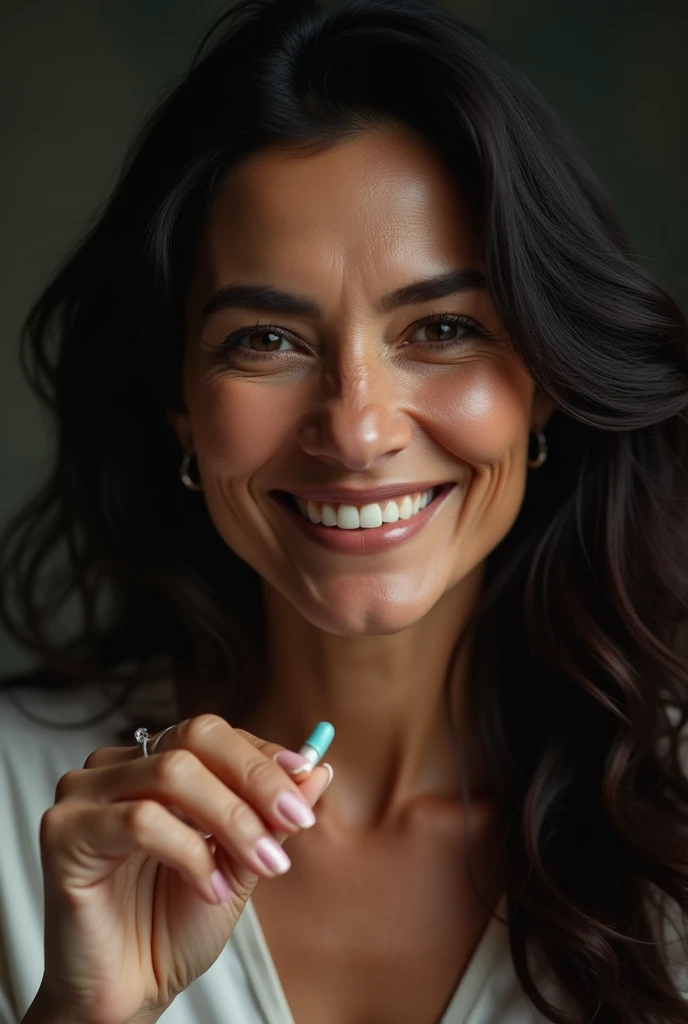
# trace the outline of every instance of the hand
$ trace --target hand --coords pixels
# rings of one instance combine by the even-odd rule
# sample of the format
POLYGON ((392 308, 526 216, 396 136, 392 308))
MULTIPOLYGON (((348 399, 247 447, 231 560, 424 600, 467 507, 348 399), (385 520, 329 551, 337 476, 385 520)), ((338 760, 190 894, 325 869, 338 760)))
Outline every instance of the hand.
POLYGON ((140 747, 101 748, 89 755, 83 769, 68 772, 58 781, 55 804, 42 815, 40 837, 45 896, 45 967, 41 995, 67 1011, 75 1024, 126 1024, 139 1014, 162 1013, 166 1006, 214 963, 228 940, 259 878, 278 874, 261 860, 255 844, 277 842, 277 852, 289 863, 281 844, 300 829, 277 809, 278 798, 286 791, 312 808, 332 777, 322 764, 296 782, 273 758, 285 748, 234 728, 219 716, 205 714, 186 720, 165 733, 152 756, 143 757, 140 747), (217 902, 223 878, 234 893, 226 902, 217 902), (184 823, 170 808, 178 808, 193 824, 184 823), (213 836, 205 840, 193 825, 213 836))

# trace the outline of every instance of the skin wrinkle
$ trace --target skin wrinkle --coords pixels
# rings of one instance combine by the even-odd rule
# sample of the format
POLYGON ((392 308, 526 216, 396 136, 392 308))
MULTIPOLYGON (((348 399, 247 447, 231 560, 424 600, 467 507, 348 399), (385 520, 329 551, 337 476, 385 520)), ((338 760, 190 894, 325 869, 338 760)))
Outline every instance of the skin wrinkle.
MULTIPOLYGON (((337 781, 319 801, 319 819, 330 835, 379 829, 426 803, 455 812, 461 801, 460 765, 445 715, 443 688, 452 649, 480 594, 485 558, 512 527, 525 493, 528 429, 545 425, 553 409, 516 358, 505 337, 470 337, 455 350, 419 346, 439 336, 417 322, 437 312, 470 316, 490 332, 501 328, 488 291, 477 289, 381 315, 375 309, 381 295, 415 280, 463 267, 483 270, 480 228, 454 176, 425 143, 391 131, 369 132, 308 157, 277 149, 259 153, 229 176, 200 238, 196 275, 187 297, 184 384, 187 413, 170 413, 170 422, 184 450, 196 451, 207 511, 221 536, 262 578, 271 669, 265 697, 243 728, 297 750, 317 720, 331 720, 338 733, 330 758, 337 781), (411 541, 375 555, 345 555, 323 549, 301 533, 269 493, 311 485, 359 487, 431 479, 458 484, 436 516, 411 541), (210 296, 229 282, 264 284, 307 296, 324 309, 324 319, 237 309, 221 310, 201 321, 200 313, 210 296), (261 362, 217 348, 232 331, 254 333, 256 323, 277 325, 296 339, 297 350, 261 362)), ((472 792, 489 795, 486 758, 461 702, 470 661, 468 651, 460 657, 452 683, 461 758, 472 792)))

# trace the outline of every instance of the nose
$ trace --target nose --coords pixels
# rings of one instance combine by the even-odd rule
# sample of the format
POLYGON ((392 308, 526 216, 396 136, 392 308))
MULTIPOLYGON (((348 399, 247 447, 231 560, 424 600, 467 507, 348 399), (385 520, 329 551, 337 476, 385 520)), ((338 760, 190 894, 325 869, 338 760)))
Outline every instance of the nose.
POLYGON ((372 467, 379 459, 403 450, 410 442, 412 434, 411 422, 399 405, 398 399, 380 367, 372 369, 359 365, 344 372, 340 371, 335 386, 307 419, 301 431, 300 443, 304 452, 339 468, 361 471, 372 467))

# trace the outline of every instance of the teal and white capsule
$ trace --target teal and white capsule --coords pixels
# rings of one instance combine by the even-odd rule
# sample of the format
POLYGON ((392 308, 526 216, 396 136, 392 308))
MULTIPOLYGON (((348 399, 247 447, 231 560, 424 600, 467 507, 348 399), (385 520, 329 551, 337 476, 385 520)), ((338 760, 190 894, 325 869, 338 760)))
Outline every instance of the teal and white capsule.
POLYGON ((290 773, 293 775, 312 770, 323 758, 329 747, 335 734, 334 728, 330 722, 319 722, 298 752, 307 759, 308 763, 290 773))

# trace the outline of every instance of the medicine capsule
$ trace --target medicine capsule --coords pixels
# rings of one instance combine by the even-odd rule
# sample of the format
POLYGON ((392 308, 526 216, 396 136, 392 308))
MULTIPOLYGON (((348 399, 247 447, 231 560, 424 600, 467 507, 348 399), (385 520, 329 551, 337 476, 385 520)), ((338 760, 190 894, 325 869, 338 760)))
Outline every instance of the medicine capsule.
POLYGON ((321 761, 328 749, 336 732, 330 722, 319 722, 298 752, 307 759, 313 768, 321 761))

